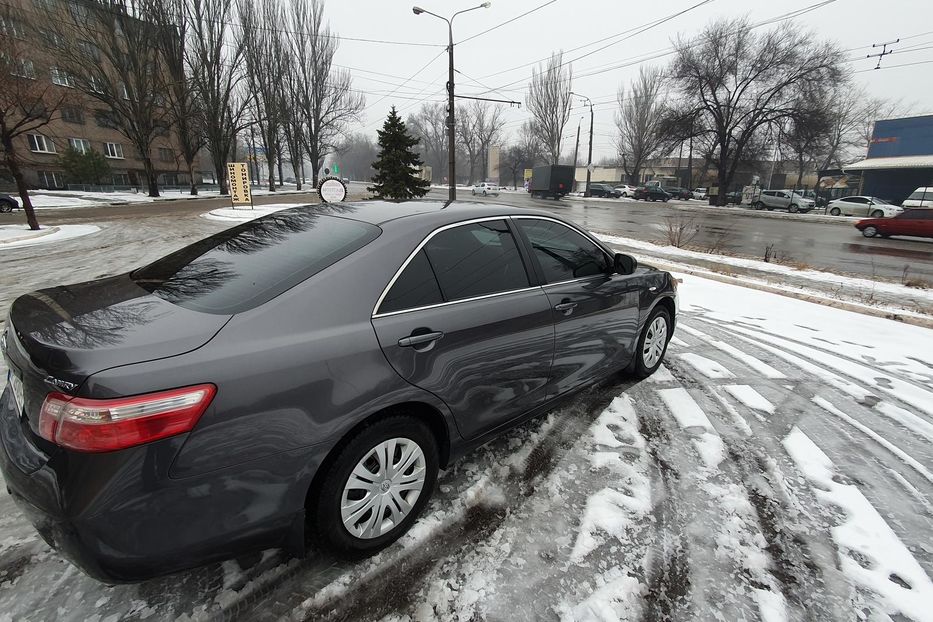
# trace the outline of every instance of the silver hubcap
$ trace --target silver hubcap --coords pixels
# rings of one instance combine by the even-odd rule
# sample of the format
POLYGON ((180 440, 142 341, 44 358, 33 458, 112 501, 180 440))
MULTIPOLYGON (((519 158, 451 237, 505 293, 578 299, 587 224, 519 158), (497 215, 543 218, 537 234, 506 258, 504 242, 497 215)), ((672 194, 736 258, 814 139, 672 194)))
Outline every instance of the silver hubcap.
POLYGON ((341 503, 341 516, 344 526, 353 536, 363 539, 377 538, 397 526, 411 512, 424 487, 426 467, 423 451, 417 443, 407 438, 394 438, 383 442, 370 450, 359 462, 353 470, 344 488, 341 503))
POLYGON ((663 353, 667 338, 667 324, 663 316, 659 315, 651 323, 648 327, 644 343, 642 352, 644 364, 647 368, 652 368, 657 364, 663 353))

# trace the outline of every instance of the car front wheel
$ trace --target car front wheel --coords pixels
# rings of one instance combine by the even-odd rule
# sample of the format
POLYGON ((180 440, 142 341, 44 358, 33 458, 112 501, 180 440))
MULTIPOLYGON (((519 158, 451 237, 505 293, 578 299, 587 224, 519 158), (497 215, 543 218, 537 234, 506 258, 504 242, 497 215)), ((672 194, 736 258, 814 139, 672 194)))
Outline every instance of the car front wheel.
POLYGON ((432 433, 424 423, 412 417, 400 415, 385 418, 363 428, 348 440, 327 472, 316 499, 312 499, 308 509, 313 521, 312 527, 316 542, 352 558, 373 554, 396 540, 410 528, 427 503, 434 489, 439 465, 437 443, 432 433))
POLYGON ((764 209, 765 206, 763 202, 759 201, 758 201, 753 204, 753 208, 756 210, 760 210, 764 209))
POLYGON ((634 357, 627 370, 631 374, 638 378, 646 378, 655 372, 663 360, 669 340, 672 335, 672 321, 667 310, 659 307, 652 313, 644 327, 638 341, 634 357))
POLYGON ((862 231, 863 236, 867 238, 875 237, 878 233, 876 227, 872 226, 866 226, 862 231))
POLYGON ((873 218, 883 218, 884 216, 884 212, 880 210, 876 210, 871 212, 870 216, 873 218))
POLYGON ((799 211, 799 207, 795 204, 791 204, 787 210, 791 213, 796 213, 799 211))

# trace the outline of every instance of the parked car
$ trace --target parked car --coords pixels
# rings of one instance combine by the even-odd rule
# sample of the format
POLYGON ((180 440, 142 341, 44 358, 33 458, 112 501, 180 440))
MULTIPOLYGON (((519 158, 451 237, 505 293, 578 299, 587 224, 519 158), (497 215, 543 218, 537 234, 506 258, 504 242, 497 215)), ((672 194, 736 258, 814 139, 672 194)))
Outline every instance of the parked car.
POLYGON ((636 187, 624 184, 615 186, 615 190, 618 192, 618 196, 626 198, 631 198, 634 194, 636 187))
POLYGON ((617 198, 621 196, 610 184, 594 183, 590 182, 590 196, 596 197, 617 198))
POLYGON ((660 200, 666 202, 670 200, 671 195, 663 189, 658 186, 639 186, 635 191, 633 197, 638 200, 655 201, 660 200))
POLYGON ((12 304, 0 345, 11 372, 0 402, 0 464, 5 488, 49 545, 90 574, 108 582, 135 580, 275 546, 301 555, 308 532, 315 543, 352 558, 382 550, 410 528, 433 494, 438 470, 566 397, 624 370, 645 378, 659 368, 675 326, 676 284, 671 275, 615 253, 583 229, 545 212, 494 205, 372 202, 297 207, 237 225, 124 275, 21 295, 12 304))
POLYGON ((824 207, 828 204, 828 200, 826 198, 819 195, 812 190, 805 190, 798 193, 807 198, 813 200, 816 208, 824 207))
POLYGON ((920 187, 910 195, 902 203, 903 208, 929 208, 933 207, 933 187, 920 187))
POLYGON ((663 189, 674 198, 682 200, 688 200, 693 198, 693 193, 689 190, 684 188, 678 187, 667 187, 663 189))
POLYGON ((484 181, 476 184, 472 187, 471 194, 474 196, 478 195, 486 196, 490 195, 499 196, 499 186, 492 182, 484 181))
POLYGON ((903 211, 903 209, 877 197, 865 196, 850 196, 834 200, 827 205, 826 213, 835 216, 868 216, 875 218, 892 217, 903 211))
POLYGON ((755 209, 765 209, 769 210, 778 209, 786 209, 792 213, 802 212, 805 213, 814 209, 815 203, 812 199, 808 199, 800 194, 791 190, 763 190, 752 204, 755 209))
POLYGON ((890 218, 873 218, 861 220, 855 223, 855 227, 860 230, 865 237, 871 237, 880 236, 886 238, 893 235, 899 235, 923 237, 933 237, 933 209, 917 208, 908 208, 890 218))
POLYGON ((693 198, 701 200, 706 200, 708 196, 708 192, 707 188, 697 188, 692 191, 693 198))
POLYGON ((9 195, 4 193, 0 193, 0 213, 7 213, 11 212, 19 207, 19 203, 16 199, 9 195))
POLYGON ((731 204, 736 205, 741 205, 743 198, 743 193, 740 191, 732 191, 725 194, 726 202, 726 206, 731 204))

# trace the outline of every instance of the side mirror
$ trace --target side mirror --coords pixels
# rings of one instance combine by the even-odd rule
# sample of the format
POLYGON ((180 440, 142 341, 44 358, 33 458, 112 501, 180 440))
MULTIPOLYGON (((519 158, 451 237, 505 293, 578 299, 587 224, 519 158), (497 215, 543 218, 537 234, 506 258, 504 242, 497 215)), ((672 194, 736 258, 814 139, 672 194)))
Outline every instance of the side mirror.
POLYGON ((630 255, 619 253, 614 254, 614 268, 617 273, 625 275, 633 274, 638 265, 636 259, 630 255))

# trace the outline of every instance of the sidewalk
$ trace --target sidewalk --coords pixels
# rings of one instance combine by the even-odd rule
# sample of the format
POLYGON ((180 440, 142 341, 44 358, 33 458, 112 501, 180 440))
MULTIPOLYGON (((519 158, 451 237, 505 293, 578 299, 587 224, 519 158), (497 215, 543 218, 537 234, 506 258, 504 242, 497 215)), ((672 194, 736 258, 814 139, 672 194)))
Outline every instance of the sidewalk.
MULTIPOLYGON (((149 197, 145 193, 119 192, 93 192, 71 191, 38 191, 30 193, 30 198, 36 210, 93 207, 112 207, 155 202, 164 202, 194 200, 209 198, 216 198, 221 196, 217 190, 205 190, 194 196, 183 192, 172 191, 163 194, 159 197, 149 197)), ((252 192, 253 196, 279 196, 311 193, 316 194, 316 189, 310 187, 300 190, 289 188, 273 192, 260 188, 253 187, 252 192)))

